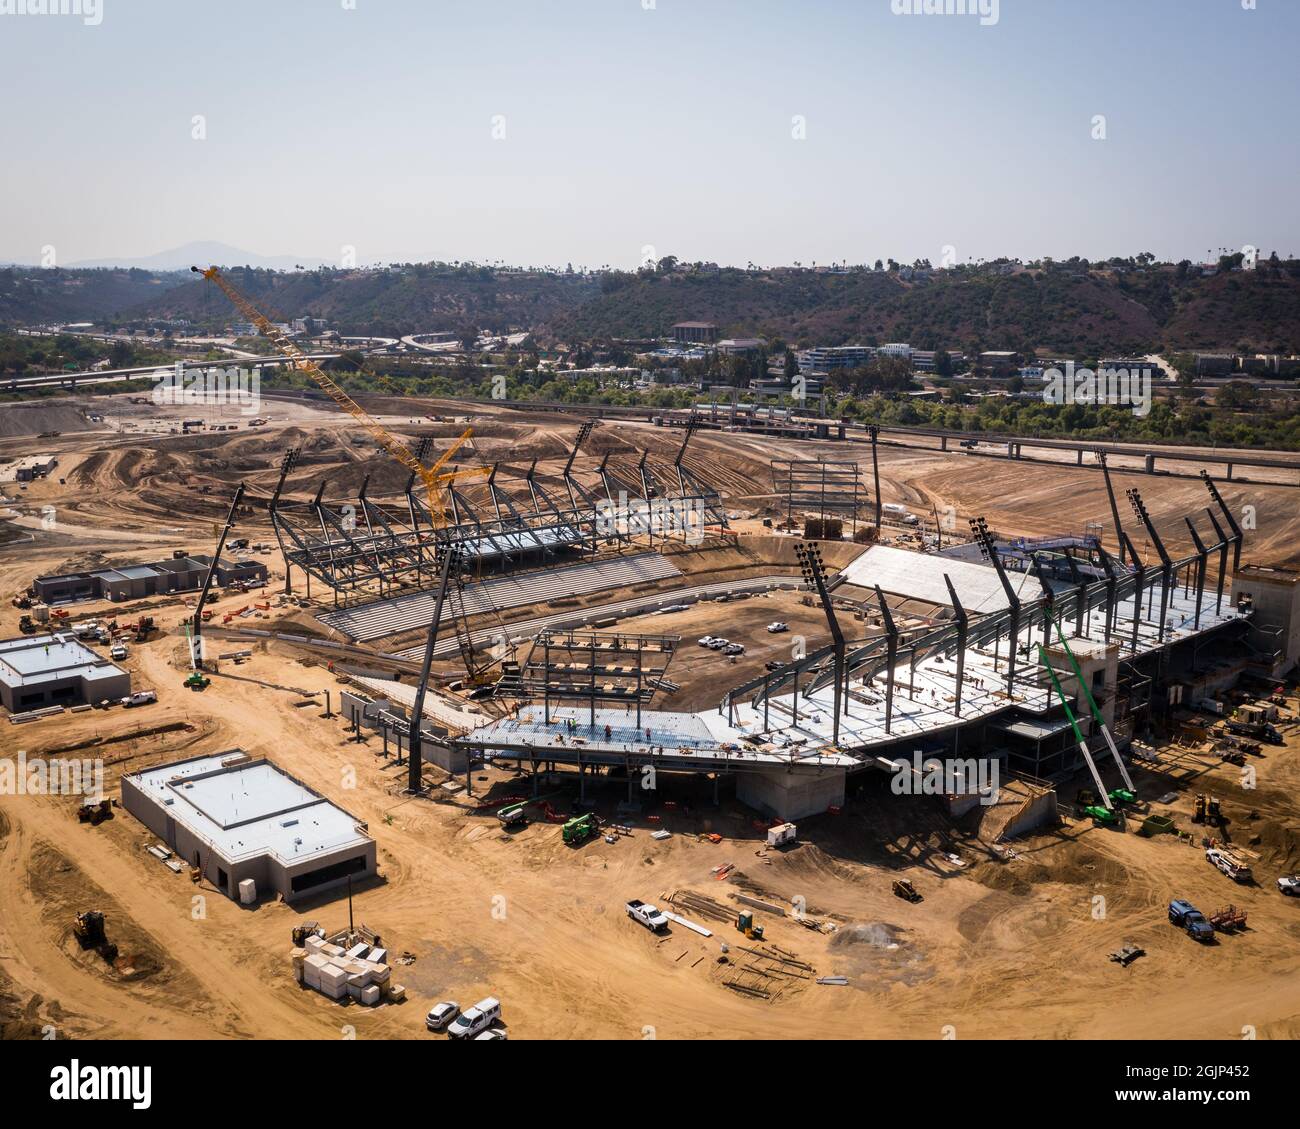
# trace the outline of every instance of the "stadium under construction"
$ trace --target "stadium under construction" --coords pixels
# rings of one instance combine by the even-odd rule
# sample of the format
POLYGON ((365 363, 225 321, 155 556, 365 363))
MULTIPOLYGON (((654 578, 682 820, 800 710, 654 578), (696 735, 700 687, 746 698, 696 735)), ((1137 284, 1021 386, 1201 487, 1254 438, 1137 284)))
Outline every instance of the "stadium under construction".
MULTIPOLYGON (((607 630, 631 607, 599 619, 592 611, 508 623, 510 607, 545 606, 548 592, 598 590, 628 582, 629 574, 600 574, 614 563, 665 583, 677 572, 642 529, 612 528, 602 515, 633 486, 639 502, 667 497, 708 510, 707 537, 734 539, 719 500, 680 472, 671 479, 640 461, 630 482, 599 464, 600 493, 580 484, 572 472, 585 427, 562 472, 566 506, 529 471, 522 476, 526 506, 510 494, 493 466, 473 499, 454 487, 450 507, 459 519, 439 528, 408 487, 406 527, 382 524, 362 493, 357 510, 367 533, 344 538, 337 508, 326 518, 323 503, 276 509, 277 528, 298 547, 285 554, 336 589, 358 587, 363 571, 384 594, 423 583, 421 590, 324 613, 321 620, 356 639, 427 627, 425 644, 402 653, 425 661, 419 692, 397 696, 425 721, 413 754, 399 737, 411 788, 424 788, 422 754, 451 769, 498 761, 537 773, 563 765, 578 774, 580 798, 595 778, 627 780, 629 804, 646 780, 677 772, 706 778, 760 812, 792 820, 836 808, 867 773, 898 773, 898 762, 966 760, 994 764, 1001 780, 1025 780, 1039 795, 1086 768, 1104 804, 1111 785, 1131 785, 1125 758, 1140 754, 1142 733, 1177 706, 1211 694, 1249 672, 1275 673, 1295 658, 1282 637, 1299 614, 1293 585, 1286 608, 1261 623, 1250 600, 1229 589, 1240 566, 1244 533, 1207 475, 1207 509, 1183 520, 1196 551, 1176 558, 1167 550, 1138 490, 1127 491, 1133 518, 1126 529, 1107 474, 1114 530, 1035 540, 997 537, 981 519, 940 553, 866 543, 838 570, 826 568, 818 540, 794 540, 800 575, 769 579, 766 587, 800 588, 824 616, 826 642, 729 689, 716 708, 691 712, 656 708, 677 638, 607 630), (468 620, 496 617, 492 638, 511 641, 489 682, 499 716, 467 721, 424 695, 431 661, 451 648, 444 629, 454 628, 471 674, 476 646, 468 620), (307 513, 314 515, 316 541, 302 534, 307 513)), ((653 598, 656 609, 672 613, 711 593, 667 588, 653 598)), ((787 490, 805 491, 806 481, 782 467, 787 490)), ((978 798, 949 794, 954 811, 978 798)), ((857 483, 847 509, 859 507, 857 483)))

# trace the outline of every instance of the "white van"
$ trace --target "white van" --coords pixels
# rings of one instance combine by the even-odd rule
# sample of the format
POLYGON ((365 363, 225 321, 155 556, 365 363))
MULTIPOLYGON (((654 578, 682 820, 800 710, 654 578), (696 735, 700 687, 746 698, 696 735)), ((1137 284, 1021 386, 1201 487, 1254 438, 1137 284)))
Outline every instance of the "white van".
POLYGON ((447 1030, 450 1038, 473 1038, 500 1020, 501 1010, 500 1002, 496 998, 488 997, 466 1010, 451 1023, 447 1030))

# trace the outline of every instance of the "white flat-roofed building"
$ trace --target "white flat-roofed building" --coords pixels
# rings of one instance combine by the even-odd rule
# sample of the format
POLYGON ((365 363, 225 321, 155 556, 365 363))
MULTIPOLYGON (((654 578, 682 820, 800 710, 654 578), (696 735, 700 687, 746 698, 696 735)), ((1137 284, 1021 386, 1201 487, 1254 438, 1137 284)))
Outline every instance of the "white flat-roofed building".
POLYGON ((46 455, 25 456, 7 464, 0 465, 0 481, 30 482, 38 478, 46 477, 59 465, 56 455, 46 455))
POLYGON ((68 634, 26 636, 0 642, 0 703, 13 714, 59 705, 72 706, 119 698, 130 693, 130 675, 68 634))
POLYGON ((259 894, 276 893, 289 900, 373 875, 376 869, 376 845, 363 822, 266 760, 249 756, 237 748, 224 752, 142 770, 122 777, 122 805, 223 893, 237 898, 240 882, 252 878, 259 894))

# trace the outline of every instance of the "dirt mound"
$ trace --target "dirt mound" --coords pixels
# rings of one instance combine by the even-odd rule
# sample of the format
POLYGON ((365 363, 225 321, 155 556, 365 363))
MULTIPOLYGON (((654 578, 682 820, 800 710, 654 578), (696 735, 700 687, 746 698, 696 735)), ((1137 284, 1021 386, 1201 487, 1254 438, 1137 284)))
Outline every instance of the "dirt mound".
POLYGON ((96 425, 89 422, 83 409, 75 404, 65 400, 8 402, 0 413, 0 437, 33 436, 52 431, 71 432, 92 430, 96 425))
POLYGON ((885 922, 866 922, 853 924, 839 929, 832 937, 828 947, 830 953, 835 959, 834 974, 848 976, 855 986, 883 990, 894 984, 912 986, 932 978, 936 973, 924 950, 909 938, 909 931, 900 926, 885 922))

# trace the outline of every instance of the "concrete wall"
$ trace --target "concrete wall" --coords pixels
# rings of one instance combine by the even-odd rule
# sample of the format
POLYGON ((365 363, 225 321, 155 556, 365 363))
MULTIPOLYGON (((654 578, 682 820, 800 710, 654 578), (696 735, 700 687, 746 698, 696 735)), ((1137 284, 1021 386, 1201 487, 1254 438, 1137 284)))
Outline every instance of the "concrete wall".
MULTIPOLYGON (((316 884, 295 893, 293 889, 293 879, 356 857, 362 859, 362 869, 350 875, 354 882, 373 876, 377 869, 377 846, 373 840, 361 847, 353 846, 289 866, 281 866, 275 859, 269 860, 270 884, 274 891, 282 895, 286 901, 314 896, 322 892, 346 886, 349 875, 343 875, 328 881, 316 884)), ((259 893, 264 889, 259 882, 259 893)))
MULTIPOLYGON (((75 675, 27 688, 0 683, 0 703, 12 713, 24 712, 52 705, 69 706, 89 703, 86 680, 75 675)), ((119 676, 97 680, 94 684, 94 701, 119 698, 131 693, 129 672, 121 672, 119 676)))
POLYGON ((1300 575, 1285 569, 1270 570, 1254 568, 1247 566, 1232 577, 1231 589, 1233 600, 1249 595, 1255 609, 1253 621, 1257 627, 1269 629, 1262 639, 1256 635, 1253 640, 1256 646, 1281 649, 1282 656, 1273 673, 1279 676, 1288 672, 1300 661, 1300 575))
POLYGON ((780 767, 767 770, 741 773, 737 775, 736 795, 739 800, 761 812, 780 819, 792 821, 823 813, 831 806, 840 806, 845 802, 845 769, 823 769, 815 774, 807 772, 792 772, 780 767))

